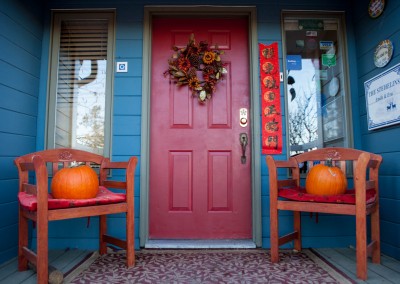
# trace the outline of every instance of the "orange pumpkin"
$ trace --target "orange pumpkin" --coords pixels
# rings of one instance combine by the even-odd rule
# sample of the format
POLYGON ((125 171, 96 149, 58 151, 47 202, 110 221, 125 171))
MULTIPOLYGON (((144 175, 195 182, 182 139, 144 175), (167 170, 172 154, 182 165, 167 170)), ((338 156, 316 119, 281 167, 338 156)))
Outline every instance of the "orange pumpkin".
POLYGON ((91 167, 84 165, 80 165, 82 166, 68 168, 64 168, 58 171, 54 176, 51 183, 51 190, 53 198, 72 199, 86 199, 95 197, 97 195, 99 188, 99 182, 98 177, 95 171, 91 167))
POLYGON ((331 161, 327 161, 327 165, 320 164, 313 166, 309 172, 306 179, 306 192, 311 194, 322 195, 332 195, 341 194, 345 193, 347 186, 347 181, 346 177, 342 171, 337 167, 333 167, 331 161))

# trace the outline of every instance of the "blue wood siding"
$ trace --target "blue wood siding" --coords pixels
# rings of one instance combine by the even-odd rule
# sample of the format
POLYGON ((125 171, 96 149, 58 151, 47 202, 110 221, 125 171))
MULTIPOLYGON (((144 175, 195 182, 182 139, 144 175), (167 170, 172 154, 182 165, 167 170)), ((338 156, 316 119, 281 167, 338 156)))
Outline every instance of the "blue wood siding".
POLYGON ((1 141, 0 154, 0 217, 0 233, 1 237, 0 252, 0 263, 16 256, 18 240, 17 235, 18 209, 17 198, 18 186, 17 171, 13 164, 13 159, 18 156, 36 150, 36 144, 38 102, 43 31, 41 21, 42 7, 30 1, 22 1, 6 0, 1 2, 0 9, 0 114, 1 121, 0 126, 0 137, 1 141))
MULTIPOLYGON (((48 68, 48 55, 50 39, 50 9, 101 8, 115 8, 117 14, 115 61, 128 61, 129 73, 115 73, 114 84, 112 150, 113 160, 127 160, 130 155, 141 156, 141 128, 143 21, 145 5, 216 5, 215 1, 153 0, 132 1, 120 0, 75 0, 27 1, 4 0, 0 4, 0 97, 0 118, 8 123, 0 124, 0 137, 2 144, 0 151, 0 187, 0 216, 8 216, 0 219, 0 234, 8 238, 0 246, 0 263, 16 254, 17 237, 16 174, 12 161, 16 156, 44 148, 48 68)), ((400 166, 399 125, 370 132, 367 129, 365 100, 363 82, 383 71, 373 66, 373 54, 378 41, 390 38, 396 47, 394 57, 388 67, 400 62, 400 25, 398 19, 400 12, 400 0, 388 1, 384 14, 375 20, 368 17, 367 10, 369 0, 358 1, 353 7, 353 1, 307 0, 303 1, 291 0, 282 1, 276 0, 220 0, 217 5, 257 6, 257 41, 264 43, 278 42, 282 67, 281 10, 326 10, 345 11, 351 87, 352 115, 355 147, 382 154, 384 158, 381 179, 381 190, 382 248, 385 253, 400 259, 400 166)), ((344 247, 355 242, 355 224, 353 218, 342 216, 320 215, 318 223, 307 214, 303 216, 304 247, 344 247)), ((98 221, 93 217, 88 228, 86 219, 55 222, 50 226, 50 248, 68 247, 97 248, 98 221)), ((268 174, 264 155, 261 159, 262 209, 262 247, 269 248, 269 199, 268 174)), ((135 189, 135 233, 139 237, 139 173, 137 169, 135 189)), ((123 216, 116 215, 109 221, 109 228, 118 235, 123 234, 124 228, 123 216)), ((292 223, 292 214, 283 212, 280 218, 282 232, 287 232, 292 223)), ((285 150, 277 159, 285 159, 287 154, 285 150)), ((285 102, 282 86, 281 101, 285 102)), ((282 131, 285 139, 286 128, 282 131)), ((136 248, 140 242, 136 238, 136 248)))
MULTIPOLYGON (((351 82, 359 88, 357 93, 359 105, 354 107, 359 109, 359 118, 353 122, 358 123, 361 130, 362 149, 382 154, 383 158, 380 179, 380 193, 381 197, 380 201, 381 231, 381 246, 384 253, 399 259, 400 255, 400 161, 400 130, 399 125, 396 125, 372 131, 368 131, 367 123, 366 106, 364 90, 364 82, 377 75, 400 62, 400 23, 399 19, 400 11, 400 0, 395 0, 391 1, 385 1, 386 5, 384 12, 378 19, 371 19, 366 12, 355 7, 353 15, 355 33, 356 51, 356 58, 358 70, 357 81, 351 82), (386 67, 380 68, 375 67, 373 58, 376 47, 380 41, 390 39, 394 45, 394 53, 392 59, 386 67)), ((365 0, 363 5, 366 6, 369 1, 365 0)), ((400 92, 400 87, 396 89, 400 92)))

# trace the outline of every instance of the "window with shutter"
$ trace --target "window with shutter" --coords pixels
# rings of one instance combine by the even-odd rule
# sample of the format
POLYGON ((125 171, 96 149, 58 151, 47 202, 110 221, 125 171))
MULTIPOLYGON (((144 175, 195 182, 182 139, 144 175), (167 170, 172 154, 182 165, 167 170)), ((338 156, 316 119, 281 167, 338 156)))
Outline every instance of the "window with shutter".
POLYGON ((111 102, 112 60, 114 37, 113 33, 114 13, 103 12, 83 13, 55 12, 53 19, 50 85, 48 131, 48 148, 68 147, 85 150, 103 155, 109 155, 111 102))

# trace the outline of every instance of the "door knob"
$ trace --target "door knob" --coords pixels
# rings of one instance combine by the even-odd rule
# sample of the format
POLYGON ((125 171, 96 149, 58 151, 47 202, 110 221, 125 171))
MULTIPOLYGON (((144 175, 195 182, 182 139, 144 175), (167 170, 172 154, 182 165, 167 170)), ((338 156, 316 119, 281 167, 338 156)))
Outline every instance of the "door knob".
POLYGON ((248 137, 246 133, 240 133, 240 142, 242 150, 241 163, 244 164, 246 163, 246 156, 245 151, 246 153, 246 147, 248 143, 248 137))

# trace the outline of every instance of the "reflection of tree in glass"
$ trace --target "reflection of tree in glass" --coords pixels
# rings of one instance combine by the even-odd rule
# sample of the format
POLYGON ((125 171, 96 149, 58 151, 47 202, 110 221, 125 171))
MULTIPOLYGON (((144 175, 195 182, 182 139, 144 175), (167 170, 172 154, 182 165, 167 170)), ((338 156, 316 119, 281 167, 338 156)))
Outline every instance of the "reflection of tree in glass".
POLYGON ((82 135, 77 137, 78 143, 85 145, 93 149, 98 149, 104 147, 104 116, 100 105, 94 105, 89 112, 85 114, 82 118, 82 120, 79 124, 86 128, 92 129, 91 131, 87 131, 82 135))
POLYGON ((318 130, 317 111, 316 96, 316 92, 311 91, 311 87, 308 93, 304 92, 301 95, 297 96, 295 102, 288 104, 294 104, 289 106, 289 141, 291 146, 296 145, 301 145, 309 143, 318 139, 318 135, 317 130, 318 130))

